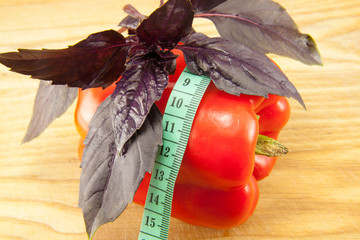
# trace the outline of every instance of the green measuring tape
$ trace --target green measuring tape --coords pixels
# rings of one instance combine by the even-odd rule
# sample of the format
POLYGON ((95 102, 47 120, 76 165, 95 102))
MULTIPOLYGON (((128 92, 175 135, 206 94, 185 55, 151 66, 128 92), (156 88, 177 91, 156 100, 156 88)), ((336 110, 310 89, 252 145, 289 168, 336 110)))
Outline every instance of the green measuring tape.
POLYGON ((172 201, 175 182, 178 174, 183 156, 186 148, 194 117, 200 102, 205 91, 210 82, 210 78, 205 76, 199 76, 191 73, 186 67, 178 79, 171 93, 164 113, 162 122, 163 126, 163 144, 159 149, 154 166, 147 195, 140 232, 138 240, 167 239, 170 220, 172 201))

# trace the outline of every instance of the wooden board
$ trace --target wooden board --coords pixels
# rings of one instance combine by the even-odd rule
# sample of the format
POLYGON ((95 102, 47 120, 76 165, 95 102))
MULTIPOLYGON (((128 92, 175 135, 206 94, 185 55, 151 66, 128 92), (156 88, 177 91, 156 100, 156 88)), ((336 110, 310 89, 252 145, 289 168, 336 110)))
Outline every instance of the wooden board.
MULTIPOLYGON (((324 67, 304 65, 295 61, 279 57, 274 58, 302 94, 308 110, 304 111, 296 102, 291 100, 292 112, 290 121, 279 138, 292 150, 287 156, 279 159, 270 177, 260 182, 260 201, 253 216, 244 225, 228 230, 214 230, 192 226, 175 219, 171 220, 169 239, 360 239, 360 51, 360 2, 356 0, 280 0, 282 4, 294 18, 302 32, 310 33, 317 42, 324 62, 324 67)), ((26 239, 30 240, 55 239, 65 240, 87 239, 81 211, 77 206, 80 170, 77 155, 78 136, 73 123, 74 106, 61 118, 57 120, 39 138, 27 144, 20 144, 30 118, 38 81, 8 71, 6 67, 0 66, 0 239, 9 240, 26 239)), ((123 17, 122 6, 129 2, 110 0, 1 0, 0 5, 0 52, 11 51, 19 48, 62 48, 75 43, 94 32, 114 28, 123 17)), ((132 204, 115 223, 106 225, 97 232, 94 239, 137 239, 142 213, 141 206, 132 204)), ((134 0, 130 2, 146 15, 158 6, 158 1, 134 0)), ((210 22, 196 20, 197 30, 215 36, 215 31, 210 22)))

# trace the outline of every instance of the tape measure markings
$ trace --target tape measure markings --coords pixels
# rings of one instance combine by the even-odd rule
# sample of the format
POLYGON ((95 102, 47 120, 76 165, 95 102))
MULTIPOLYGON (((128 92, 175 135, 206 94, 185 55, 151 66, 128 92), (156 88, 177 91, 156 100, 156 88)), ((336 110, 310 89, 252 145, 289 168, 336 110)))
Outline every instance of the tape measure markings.
POLYGON ((186 68, 178 79, 171 93, 164 113, 162 122, 163 126, 163 145, 159 149, 155 162, 148 190, 140 232, 138 240, 167 239, 171 212, 173 193, 176 180, 187 144, 191 129, 193 120, 202 97, 210 81, 209 77, 195 75, 191 74, 186 68))

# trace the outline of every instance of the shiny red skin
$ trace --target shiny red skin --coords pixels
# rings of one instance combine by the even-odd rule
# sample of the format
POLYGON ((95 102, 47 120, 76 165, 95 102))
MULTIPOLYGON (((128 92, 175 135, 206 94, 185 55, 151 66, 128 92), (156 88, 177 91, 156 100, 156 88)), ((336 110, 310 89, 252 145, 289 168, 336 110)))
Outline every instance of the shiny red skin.
MULTIPOLYGON (((267 176, 274 166, 276 159, 262 156, 255 156, 255 149, 258 133, 276 138, 288 120, 290 112, 289 104, 285 98, 271 95, 268 100, 261 97, 244 95, 238 96, 231 95, 219 90, 211 83, 206 91, 195 116, 192 129, 177 180, 175 185, 173 201, 172 216, 195 225, 216 228, 230 228, 246 221, 252 214, 258 201, 259 193, 257 181, 267 176)), ((76 126, 83 139, 86 135, 88 124, 97 107, 114 89, 115 84, 104 90, 98 89, 80 90, 75 116, 76 126)), ((168 88, 164 90, 161 100, 155 103, 163 113, 172 88, 185 66, 184 60, 181 52, 175 50, 174 53, 180 55, 177 61, 177 69, 174 75, 170 75, 168 88)), ((147 173, 134 197, 134 202, 144 204, 151 175, 147 173)), ((82 152, 81 144, 79 151, 82 152)))
MULTIPOLYGON (((218 229, 228 229, 244 223, 253 213, 256 207, 259 197, 259 190, 257 182, 254 176, 251 176, 246 184, 234 189, 225 189, 213 188, 210 183, 206 185, 197 183, 196 180, 183 182, 184 176, 179 175, 176 181, 173 199, 171 216, 194 225, 218 229)), ((151 175, 147 172, 134 197, 134 202, 144 205, 148 188, 150 181, 151 175)))

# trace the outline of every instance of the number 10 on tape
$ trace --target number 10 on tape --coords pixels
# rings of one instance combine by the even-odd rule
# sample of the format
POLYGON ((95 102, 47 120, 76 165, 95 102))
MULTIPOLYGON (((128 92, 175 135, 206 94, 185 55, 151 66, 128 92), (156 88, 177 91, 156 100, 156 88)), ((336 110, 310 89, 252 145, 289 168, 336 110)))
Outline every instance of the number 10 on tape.
POLYGON ((159 147, 152 174, 146 200, 140 232, 138 240, 167 239, 170 220, 172 201, 175 182, 187 144, 193 120, 199 104, 204 93, 210 82, 209 77, 195 75, 189 72, 186 68, 178 79, 170 95, 163 117, 163 145, 159 147))

